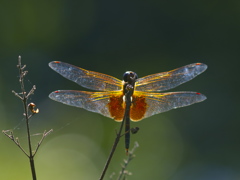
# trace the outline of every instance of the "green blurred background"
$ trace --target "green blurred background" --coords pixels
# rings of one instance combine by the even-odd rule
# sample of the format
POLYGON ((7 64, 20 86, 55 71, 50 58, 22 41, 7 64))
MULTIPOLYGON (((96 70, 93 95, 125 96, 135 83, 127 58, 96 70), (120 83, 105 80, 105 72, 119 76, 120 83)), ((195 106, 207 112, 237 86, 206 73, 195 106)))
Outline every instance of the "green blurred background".
MULTIPOLYGON (((239 101, 239 76, 240 54, 239 49, 240 35, 240 1, 235 0, 221 1, 186 0, 182 1, 144 0, 113 1, 109 0, 53 1, 32 1, 28 0, 12 1, 1 0, 0 11, 0 57, 1 63, 0 92, 0 126, 2 130, 11 129, 26 149, 27 140, 25 125, 23 119, 22 103, 10 92, 14 90, 20 92, 18 81, 17 58, 21 54, 23 64, 27 64, 28 75, 26 79, 26 86, 29 90, 35 83, 37 89, 30 101, 36 103, 41 112, 31 120, 31 130, 34 148, 41 137, 40 133, 45 130, 54 129, 53 133, 45 139, 35 159, 38 179, 53 180, 98 179, 105 163, 115 137, 115 129, 119 128, 120 124, 100 115, 52 101, 47 96, 52 90, 65 89, 86 90, 76 84, 65 79, 47 67, 49 62, 55 60, 63 61, 87 69, 108 74, 121 79, 124 72, 130 70, 137 72, 139 77, 151 74, 171 70, 195 62, 202 62, 208 65, 208 70, 193 80, 170 91, 187 90, 201 92, 209 98, 201 103, 157 115, 131 125, 140 127, 140 132, 132 137, 132 147, 135 140, 141 145, 136 151, 136 157, 130 164, 128 170, 132 172, 131 180, 148 179, 175 180, 240 180, 240 147, 239 114, 237 110, 239 101)), ((13 180, 31 180, 28 160, 20 150, 6 137, 2 134, 0 138, 0 179, 13 180)), ((121 141, 107 172, 106 179, 114 172, 118 175, 125 156, 123 141, 121 141)))

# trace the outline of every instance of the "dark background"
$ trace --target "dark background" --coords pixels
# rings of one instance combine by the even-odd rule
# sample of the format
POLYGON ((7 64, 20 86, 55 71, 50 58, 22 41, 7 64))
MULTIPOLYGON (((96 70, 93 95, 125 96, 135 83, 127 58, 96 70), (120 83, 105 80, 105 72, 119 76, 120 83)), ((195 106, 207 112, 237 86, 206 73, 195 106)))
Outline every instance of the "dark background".
MULTIPOLYGON (((53 101, 47 97, 50 92, 59 89, 65 89, 86 90, 76 84, 65 79, 50 69, 47 63, 57 60, 67 62, 83 68, 112 75, 120 79, 126 70, 131 70, 137 72, 139 77, 159 72, 171 70, 191 63, 200 62, 208 64, 208 70, 195 79, 170 91, 187 90, 201 92, 209 98, 201 103, 157 115, 132 125, 140 127, 140 132, 132 137, 132 147, 135 140, 141 145, 136 151, 136 158, 130 163, 128 170, 133 174, 127 179, 196 180, 240 180, 239 104, 239 80, 240 2, 235 0, 221 1, 186 0, 182 1, 144 0, 113 1, 107 0, 98 1, 90 0, 74 1, 6 1, 2 0, 0 8, 0 58, 1 62, 0 91, 0 127, 5 130, 12 129, 25 148, 27 140, 21 102, 10 91, 14 90, 20 92, 18 81, 18 71, 16 67, 18 54, 22 56, 22 62, 27 65, 28 75, 26 79, 26 88, 30 89, 34 83, 38 88, 29 101, 36 103, 41 112, 31 120, 31 132, 35 148, 43 130, 55 129, 53 133, 45 139, 36 157, 36 171, 39 179, 56 179, 60 180, 71 179, 98 179, 102 170, 115 137, 115 130, 121 125, 106 117, 80 109, 64 105, 53 101)), ((30 171, 27 158, 13 143, 2 134, 0 138, 0 179, 31 179, 30 171)), ((123 140, 121 142, 107 172, 106 180, 114 171, 117 175, 125 158, 123 140)))

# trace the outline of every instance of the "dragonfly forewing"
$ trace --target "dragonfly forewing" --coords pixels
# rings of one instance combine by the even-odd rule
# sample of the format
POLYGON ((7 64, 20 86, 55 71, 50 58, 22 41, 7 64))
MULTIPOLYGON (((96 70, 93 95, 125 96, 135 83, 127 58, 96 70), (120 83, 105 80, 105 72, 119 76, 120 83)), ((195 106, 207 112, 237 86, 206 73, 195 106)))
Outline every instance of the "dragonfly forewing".
POLYGON ((107 91, 112 91, 121 90, 122 88, 122 81, 118 79, 111 76, 105 74, 87 70, 80 68, 70 64, 58 61, 54 61, 49 63, 49 66, 55 71, 64 77, 82 86, 83 87, 94 90, 107 91))
POLYGON ((179 86, 179 85, 191 80, 192 79, 203 72, 207 69, 207 65, 206 65, 202 63, 192 63, 194 64, 187 65, 176 69, 171 71, 154 74, 147 76, 138 79, 136 83, 136 90, 139 91, 164 91, 179 86))

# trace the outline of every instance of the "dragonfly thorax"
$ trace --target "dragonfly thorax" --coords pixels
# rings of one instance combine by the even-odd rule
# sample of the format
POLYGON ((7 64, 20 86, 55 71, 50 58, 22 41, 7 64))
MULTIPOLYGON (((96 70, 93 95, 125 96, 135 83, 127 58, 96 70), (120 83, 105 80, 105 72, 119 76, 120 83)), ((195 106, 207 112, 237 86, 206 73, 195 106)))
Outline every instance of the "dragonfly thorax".
MULTIPOLYGON (((126 102, 126 97, 127 96, 123 95, 123 102, 126 102)), ((133 99, 131 95, 130 100, 131 104, 132 103, 132 99, 133 99)))

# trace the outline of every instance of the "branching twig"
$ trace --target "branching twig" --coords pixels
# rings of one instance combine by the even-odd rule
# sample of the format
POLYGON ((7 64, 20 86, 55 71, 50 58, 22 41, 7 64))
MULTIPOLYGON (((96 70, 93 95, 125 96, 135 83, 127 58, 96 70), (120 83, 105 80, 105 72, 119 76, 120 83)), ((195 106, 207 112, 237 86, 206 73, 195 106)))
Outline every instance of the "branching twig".
POLYGON ((119 175, 117 179, 117 180, 121 180, 122 176, 123 178, 124 179, 125 179, 125 175, 128 174, 128 175, 131 174, 127 171, 126 170, 127 166, 134 157, 135 157, 134 152, 139 145, 136 141, 134 145, 134 146, 131 151, 129 151, 128 159, 126 160, 124 160, 124 164, 122 166, 122 170, 121 170, 119 175))
MULTIPOLYGON (((24 77, 26 76, 27 72, 28 71, 24 71, 24 70, 26 66, 24 65, 23 67, 21 64, 21 57, 19 56, 18 62, 19 76, 20 76, 19 80, 22 93, 20 94, 23 96, 20 96, 23 104, 24 110, 24 114, 26 122, 27 132, 28 144, 29 152, 29 156, 30 164, 32 175, 33 180, 37 180, 35 166, 33 156, 31 141, 30 131, 29 122, 29 114, 27 101, 29 96, 35 92, 33 91, 37 88, 34 87, 30 90, 28 94, 26 93, 24 83, 24 77)), ((15 92, 14 94, 16 94, 15 92)))
POLYGON ((15 138, 13 132, 9 130, 3 130, 2 133, 3 133, 15 143, 23 152, 28 158, 29 156, 26 152, 22 147, 20 144, 19 139, 18 141, 18 137, 15 138))
POLYGON ((24 113, 23 114, 25 118, 26 122, 27 133, 28 145, 29 155, 20 144, 18 137, 15 138, 13 132, 9 130, 3 130, 2 132, 9 138, 22 150, 25 155, 29 158, 32 175, 32 179, 35 180, 37 179, 36 174, 35 166, 34 161, 34 157, 36 154, 41 144, 46 136, 53 131, 52 129, 48 131, 49 132, 44 131, 43 135, 40 141, 39 141, 36 149, 34 153, 32 150, 31 136, 30 132, 29 121, 32 116, 38 113, 39 113, 39 109, 35 109, 36 105, 33 103, 29 103, 27 102, 29 97, 34 94, 35 89, 36 91, 36 86, 34 85, 30 91, 28 93, 25 91, 24 78, 28 72, 24 70, 26 66, 21 64, 21 55, 20 57, 19 55, 17 68, 19 69, 19 81, 21 89, 21 93, 17 93, 14 91, 12 91, 14 95, 16 95, 22 101, 24 109, 24 113))
POLYGON ((33 154, 33 158, 35 156, 41 144, 45 138, 47 136, 54 130, 53 129, 49 130, 47 133, 46 130, 44 132, 41 139, 38 143, 37 147, 34 153, 33 154))

